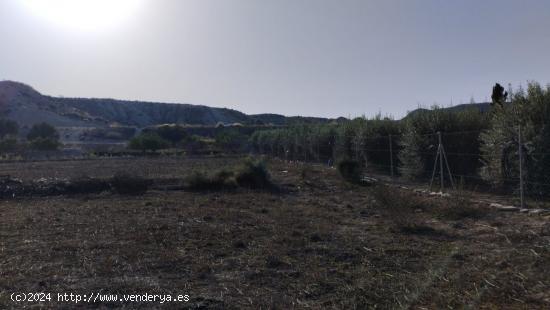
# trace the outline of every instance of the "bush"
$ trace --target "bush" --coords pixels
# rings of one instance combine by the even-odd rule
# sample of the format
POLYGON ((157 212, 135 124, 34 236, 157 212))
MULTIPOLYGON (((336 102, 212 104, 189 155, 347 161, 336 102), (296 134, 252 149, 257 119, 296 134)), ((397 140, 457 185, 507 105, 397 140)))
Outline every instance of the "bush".
POLYGON ((234 129, 226 129, 222 130, 216 135, 215 140, 216 145, 225 150, 232 152, 237 152, 243 150, 245 146, 247 141, 247 137, 239 132, 238 130, 234 129))
POLYGON ((13 138, 5 138, 0 140, 0 152, 7 152, 15 150, 17 147, 17 140, 13 138))
POLYGON ((259 189, 264 188, 268 188, 272 186, 269 173, 266 167, 264 162, 260 160, 247 159, 237 170, 235 174, 235 179, 238 185, 243 187, 259 189))
POLYGON ((375 199, 375 207, 379 210, 383 217, 391 221, 393 228, 399 231, 407 233, 428 233, 433 232, 433 229, 420 223, 415 211, 418 209, 424 209, 425 207, 421 201, 416 197, 400 190, 383 185, 377 185, 372 192, 375 199))
POLYGON ((536 83, 530 83, 526 91, 520 89, 512 95, 511 102, 502 106, 496 105, 491 112, 490 128, 481 135, 483 159, 484 166, 481 170, 482 177, 496 187, 512 189, 519 187, 519 164, 518 127, 521 126, 524 163, 523 175, 526 182, 526 190, 530 193, 544 196, 548 196, 550 192, 543 184, 550 183, 549 175, 550 171, 550 85, 545 88, 536 83))
POLYGON ((481 131, 487 129, 487 114, 475 108, 467 109, 460 111, 445 110, 435 105, 431 110, 421 110, 408 116, 404 120, 404 134, 400 142, 401 151, 398 156, 401 163, 400 170, 401 174, 411 179, 420 179, 429 177, 432 172, 438 145, 438 137, 437 132, 441 132, 442 140, 452 174, 464 175, 476 175, 481 165, 480 146, 479 138, 481 131), (467 156, 457 154, 464 152, 467 156), (459 131, 462 134, 454 134, 459 131))
POLYGON ((59 141, 57 139, 51 138, 47 138, 39 137, 30 141, 30 146, 32 149, 39 150, 47 151, 50 150, 57 150, 60 145, 59 141))
POLYGON ((234 178, 234 173, 230 171, 226 170, 221 170, 214 174, 210 176, 202 172, 195 171, 195 172, 185 179, 185 187, 191 190, 211 190, 230 189, 236 186, 234 178))
POLYGON ((4 138, 7 136, 16 136, 18 132, 19 128, 17 123, 14 121, 6 119, 0 119, 0 138, 4 138))
POLYGON ((59 138, 59 134, 56 128, 44 122, 44 123, 35 124, 31 129, 27 135, 27 140, 29 140, 31 148, 38 150, 56 150, 60 145, 59 138))
POLYGON ((147 132, 139 135, 130 140, 128 147, 131 149, 141 150, 145 152, 145 151, 149 150, 154 151, 167 148, 170 146, 170 142, 165 140, 156 133, 147 132))
POLYGON ((353 183, 360 183, 362 175, 362 167, 361 163, 355 160, 347 159, 342 159, 337 162, 337 169, 342 177, 346 180, 353 183))
POLYGON ((80 178, 74 179, 67 183, 65 190, 68 192, 66 193, 75 194, 98 193, 105 191, 108 191, 110 188, 108 181, 87 177, 80 178))
POLYGON ((163 139, 170 142, 174 146, 181 142, 185 142, 189 138, 188 134, 183 126, 177 125, 162 125, 157 127, 155 132, 163 139))
POLYGON ((109 182, 111 186, 114 191, 120 194, 129 195, 141 195, 146 193, 151 183, 150 181, 144 178, 122 172, 114 175, 109 182))
POLYGON ((30 141, 40 138, 44 139, 59 140, 59 133, 58 133, 56 128, 51 125, 44 122, 38 124, 34 124, 31 129, 27 135, 27 139, 30 141))

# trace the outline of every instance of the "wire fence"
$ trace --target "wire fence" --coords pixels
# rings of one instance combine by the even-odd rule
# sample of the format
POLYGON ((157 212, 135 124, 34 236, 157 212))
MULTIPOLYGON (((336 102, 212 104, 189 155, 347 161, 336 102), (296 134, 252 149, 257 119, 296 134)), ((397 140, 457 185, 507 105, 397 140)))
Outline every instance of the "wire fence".
POLYGON ((388 177, 390 182, 404 184, 414 184, 427 187, 434 191, 465 190, 475 191, 479 193, 499 195, 507 197, 523 207, 536 203, 547 203, 550 197, 550 176, 542 176, 533 177, 533 172, 548 167, 537 167, 537 162, 532 159, 542 156, 550 156, 550 153, 536 152, 528 152, 522 141, 521 128, 509 128, 517 132, 517 137, 512 144, 506 146, 506 152, 490 153, 482 150, 480 139, 481 131, 436 132, 415 135, 423 140, 414 151, 403 143, 404 134, 370 137, 365 137, 357 134, 351 135, 323 137, 313 135, 306 139, 295 137, 286 137, 287 144, 274 144, 270 146, 260 146, 259 152, 291 161, 315 162, 331 166, 335 164, 335 159, 339 157, 338 153, 344 152, 348 157, 361 163, 366 174, 375 177, 388 177), (338 145, 335 140, 345 138, 346 143, 338 145), (489 167, 496 162, 500 167, 489 167), (500 171, 499 175, 495 176, 494 171, 500 171))

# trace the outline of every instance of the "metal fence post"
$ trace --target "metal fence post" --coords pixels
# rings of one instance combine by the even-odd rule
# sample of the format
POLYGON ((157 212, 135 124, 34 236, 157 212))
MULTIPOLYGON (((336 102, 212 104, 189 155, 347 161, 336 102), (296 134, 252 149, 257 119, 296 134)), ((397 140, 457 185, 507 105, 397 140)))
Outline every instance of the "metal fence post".
POLYGON ((439 152, 440 170, 440 183, 441 181, 440 187, 440 191, 443 192, 444 188, 444 175, 443 164, 442 149, 442 140, 441 133, 439 130, 438 134, 439 148, 439 152))
POLYGON ((389 136, 389 144, 390 158, 390 162, 391 176, 393 179, 394 175, 393 157, 392 139, 391 135, 391 133, 389 136))
POLYGON ((519 125, 518 128, 518 137, 519 157, 519 164, 520 184, 520 198, 521 208, 524 208, 524 189, 523 168, 523 159, 522 140, 521 125, 519 125))

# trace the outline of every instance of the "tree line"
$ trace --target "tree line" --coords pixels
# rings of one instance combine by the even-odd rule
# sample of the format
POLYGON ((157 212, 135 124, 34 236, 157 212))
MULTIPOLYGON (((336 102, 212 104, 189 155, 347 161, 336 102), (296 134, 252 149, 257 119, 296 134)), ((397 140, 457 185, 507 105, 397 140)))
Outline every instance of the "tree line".
POLYGON ((44 122, 42 123, 34 124, 30 129, 26 136, 26 140, 21 142, 18 138, 18 134, 20 129, 18 123, 12 120, 6 119, 0 119, 0 152, 8 152, 15 151, 22 148, 28 148, 36 150, 55 150, 61 145, 59 141, 60 136, 56 128, 44 122))
POLYGON ((504 92, 502 87, 493 89, 493 103, 488 113, 477 108, 467 108, 457 111, 434 106, 430 109, 410 114, 402 120, 396 120, 378 115, 372 118, 359 117, 345 122, 298 125, 286 128, 255 132, 249 140, 255 152, 288 159, 327 162, 353 159, 378 172, 389 173, 393 165, 395 174, 414 180, 430 178, 433 169, 440 134, 452 172, 458 178, 466 178, 466 182, 480 182, 507 190, 517 188, 519 177, 519 129, 521 128, 521 146, 523 153, 524 178, 530 191, 543 195, 550 190, 550 157, 550 86, 542 87, 539 83, 530 82, 525 90, 520 87, 516 92, 504 92))

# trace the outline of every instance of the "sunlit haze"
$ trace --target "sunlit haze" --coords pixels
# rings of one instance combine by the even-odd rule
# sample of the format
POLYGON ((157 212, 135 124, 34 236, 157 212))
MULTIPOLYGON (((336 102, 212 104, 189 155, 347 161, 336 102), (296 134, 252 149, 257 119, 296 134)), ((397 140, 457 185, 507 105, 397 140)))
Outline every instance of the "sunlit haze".
POLYGON ((24 4, 36 15, 60 26, 66 28, 79 31, 88 31, 107 30, 111 27, 115 27, 130 16, 136 13, 136 9, 139 8, 143 1, 139 0, 40 0, 23 0, 24 4))
POLYGON ((529 79, 548 84, 550 68, 550 2, 543 0, 515 1, 449 1, 285 0, 269 1, 247 0, 220 1, 210 0, 2 0, 0 4, 0 78, 23 82, 48 95, 71 97, 95 97, 198 104, 232 108, 247 113, 279 113, 287 115, 342 116, 374 115, 379 112, 399 117, 421 105, 427 106, 437 103, 445 105, 488 100, 493 83, 524 85, 529 79))

